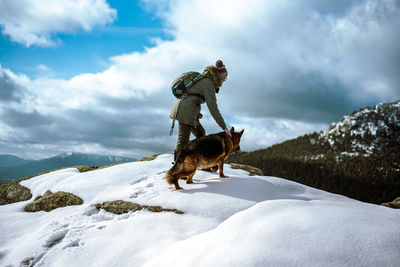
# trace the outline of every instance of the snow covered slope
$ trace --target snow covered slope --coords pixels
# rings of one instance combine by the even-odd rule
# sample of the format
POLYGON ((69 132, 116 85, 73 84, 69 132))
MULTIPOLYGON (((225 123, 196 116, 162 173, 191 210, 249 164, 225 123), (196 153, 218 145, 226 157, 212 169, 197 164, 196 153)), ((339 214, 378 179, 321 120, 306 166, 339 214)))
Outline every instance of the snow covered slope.
POLYGON ((31 189, 33 196, 31 200, 0 207, 0 266, 209 266, 400 266, 400 211, 384 207, 361 202, 275 177, 249 176, 244 170, 234 170, 225 164, 225 174, 231 178, 221 179, 215 174, 198 171, 194 177, 194 184, 187 185, 180 181, 185 190, 175 191, 164 180, 165 173, 171 167, 172 155, 162 155, 151 161, 129 163, 83 173, 73 168, 42 175, 20 183, 31 189), (23 208, 36 197, 44 194, 47 190, 71 192, 84 200, 84 205, 59 208, 49 212, 27 213, 23 208), (155 213, 145 210, 118 215, 95 209, 97 203, 121 199, 146 205, 154 205, 185 211, 183 215, 167 212, 155 213))
POLYGON ((394 145, 399 146, 400 142, 400 101, 384 103, 371 107, 364 108, 359 111, 347 116, 343 117, 340 122, 331 124, 327 130, 319 135, 319 142, 328 142, 332 149, 339 154, 350 156, 355 155, 367 156, 375 152, 378 152, 394 145))

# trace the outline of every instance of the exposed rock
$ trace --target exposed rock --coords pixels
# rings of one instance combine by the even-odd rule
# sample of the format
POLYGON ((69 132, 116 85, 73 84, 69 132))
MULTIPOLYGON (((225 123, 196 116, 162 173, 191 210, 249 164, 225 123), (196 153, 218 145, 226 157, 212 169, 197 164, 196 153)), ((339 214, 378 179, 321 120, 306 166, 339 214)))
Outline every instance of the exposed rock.
POLYGON ((137 161, 137 162, 144 161, 149 161, 153 160, 158 156, 162 154, 160 152, 159 154, 155 154, 151 156, 145 157, 138 160, 137 161))
POLYGON ((4 205, 22 201, 24 201, 28 200, 32 198, 32 195, 30 189, 19 184, 20 180, 16 180, 5 184, 1 184, 0 187, 0 205, 4 205))
POLYGON ((80 172, 81 173, 94 170, 101 168, 97 166, 76 166, 76 167, 80 172))
POLYGON ((57 208, 75 205, 79 205, 83 204, 83 200, 80 198, 70 193, 61 191, 54 193, 47 191, 44 195, 36 198, 33 203, 30 204, 25 207, 25 211, 30 212, 45 211, 49 212, 57 208))
POLYGON ((261 169, 248 165, 233 163, 229 163, 233 169, 240 169, 244 170, 248 172, 250 176, 255 176, 255 175, 259 176, 263 176, 263 171, 262 173, 261 169))
POLYGON ((400 209, 400 197, 397 198, 391 202, 383 203, 380 205, 396 209, 400 209))
POLYGON ((99 204, 95 205, 97 209, 103 209, 109 212, 116 214, 120 214, 127 213, 131 211, 140 211, 138 210, 146 209, 152 212, 164 212, 162 211, 173 212, 179 214, 184 214, 184 212, 176 209, 166 209, 159 206, 151 206, 141 205, 137 203, 130 202, 121 200, 115 200, 117 201, 106 202, 99 204))

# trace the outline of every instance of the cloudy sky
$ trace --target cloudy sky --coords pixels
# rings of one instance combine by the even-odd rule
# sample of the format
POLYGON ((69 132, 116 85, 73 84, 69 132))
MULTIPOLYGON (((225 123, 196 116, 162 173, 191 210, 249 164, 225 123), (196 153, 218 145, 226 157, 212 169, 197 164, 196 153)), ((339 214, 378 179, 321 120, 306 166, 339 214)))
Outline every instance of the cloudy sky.
MULTIPOLYGON (((396 0, 242 0, 144 0, 140 1, 94 0, 0 0, 0 153, 38 159, 70 151, 108 155, 119 155, 137 158, 151 154, 173 151, 177 137, 176 129, 172 138, 168 134, 171 123, 169 112, 175 100, 170 91, 170 82, 181 73, 189 70, 200 71, 218 59, 223 60, 229 72, 228 79, 217 96, 220 110, 228 125, 245 130, 241 147, 246 151, 258 149, 311 132, 323 130, 331 123, 359 108, 400 99, 400 1, 396 0)), ((208 112, 207 107, 203 106, 203 123, 208 133, 221 131, 208 112)))

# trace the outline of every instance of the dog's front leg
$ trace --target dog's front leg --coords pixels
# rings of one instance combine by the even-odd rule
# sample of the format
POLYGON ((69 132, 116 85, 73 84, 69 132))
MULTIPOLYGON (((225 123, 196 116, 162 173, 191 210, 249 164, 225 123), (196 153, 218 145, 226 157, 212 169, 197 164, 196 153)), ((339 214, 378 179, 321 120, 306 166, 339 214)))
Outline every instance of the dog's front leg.
POLYGON ((224 162, 225 161, 221 160, 218 162, 219 176, 221 178, 228 178, 228 176, 225 176, 223 172, 223 168, 224 162))
POLYGON ((210 167, 210 168, 212 172, 216 172, 218 170, 218 166, 216 165, 217 166, 210 167))

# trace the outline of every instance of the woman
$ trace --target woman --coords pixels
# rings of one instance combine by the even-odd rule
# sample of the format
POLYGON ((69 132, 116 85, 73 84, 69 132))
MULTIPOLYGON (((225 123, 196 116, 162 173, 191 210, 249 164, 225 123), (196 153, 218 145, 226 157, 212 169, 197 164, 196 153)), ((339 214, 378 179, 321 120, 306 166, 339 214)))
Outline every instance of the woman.
POLYGON ((175 107, 171 113, 171 117, 179 121, 179 127, 178 138, 175 151, 175 159, 178 151, 189 142, 190 133, 193 133, 197 139, 198 138, 205 135, 205 131, 199 120, 202 118, 201 109, 201 104, 206 103, 209 110, 218 125, 225 131, 227 135, 231 137, 231 132, 227 129, 225 121, 219 111, 216 98, 216 94, 218 93, 223 82, 226 80, 228 73, 225 66, 221 60, 217 60, 215 66, 213 65, 206 67, 203 73, 204 77, 198 81, 188 89, 187 96, 182 99, 177 108, 175 107))

